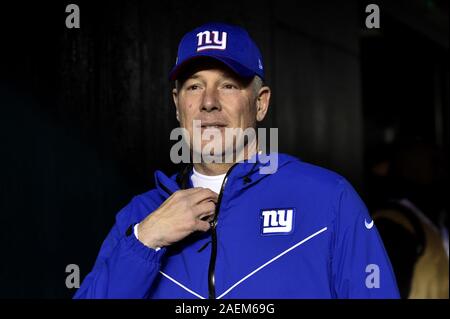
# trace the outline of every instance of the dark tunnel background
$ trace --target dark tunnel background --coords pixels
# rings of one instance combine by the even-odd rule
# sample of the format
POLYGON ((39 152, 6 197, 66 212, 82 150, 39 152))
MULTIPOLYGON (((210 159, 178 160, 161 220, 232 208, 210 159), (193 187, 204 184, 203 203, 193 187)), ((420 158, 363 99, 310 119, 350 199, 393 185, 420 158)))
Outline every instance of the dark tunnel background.
POLYGON ((396 143, 419 140, 436 145, 448 159, 449 135, 448 2, 438 0, 378 1, 381 11, 381 29, 366 29, 364 22, 366 1, 238 1, 229 3, 169 0, 156 3, 147 1, 74 1, 81 9, 81 29, 65 28, 65 8, 70 1, 6 2, 0 6, 1 51, 0 56, 0 135, 2 143, 0 161, 0 251, 0 298, 70 298, 75 291, 65 287, 66 264, 79 264, 82 279, 91 270, 102 241, 113 224, 116 213, 135 196, 152 188, 154 170, 173 172, 178 168, 169 162, 170 132, 177 124, 167 74, 175 60, 178 41, 185 32, 207 21, 223 21, 243 25, 260 46, 265 60, 268 83, 273 89, 273 101, 264 126, 279 128, 279 150, 299 157, 304 160, 336 171, 350 181, 369 205, 378 197, 371 182, 371 167, 396 143))

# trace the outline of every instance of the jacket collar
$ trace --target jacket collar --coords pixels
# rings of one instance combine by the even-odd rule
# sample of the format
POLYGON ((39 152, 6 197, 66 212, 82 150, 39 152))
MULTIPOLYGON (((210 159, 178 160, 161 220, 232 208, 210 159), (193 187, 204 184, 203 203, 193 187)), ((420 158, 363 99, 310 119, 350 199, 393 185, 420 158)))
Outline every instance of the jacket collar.
MULTIPOLYGON (((243 187, 248 187, 264 178, 273 175, 271 174, 267 174, 271 167, 276 167, 276 170, 282 169, 286 165, 298 159, 289 155, 281 153, 272 153, 270 154, 255 154, 252 158, 236 163, 231 169, 227 177, 230 180, 237 181, 241 180, 241 182, 237 184, 243 187)), ((156 187, 162 195, 169 196, 173 193, 181 188, 177 181, 177 177, 180 173, 174 175, 169 177, 162 172, 158 170, 155 173, 155 183, 156 187)), ((180 176, 186 178, 188 182, 188 187, 193 187, 190 178, 192 174, 192 166, 190 166, 181 174, 188 176, 180 176)))

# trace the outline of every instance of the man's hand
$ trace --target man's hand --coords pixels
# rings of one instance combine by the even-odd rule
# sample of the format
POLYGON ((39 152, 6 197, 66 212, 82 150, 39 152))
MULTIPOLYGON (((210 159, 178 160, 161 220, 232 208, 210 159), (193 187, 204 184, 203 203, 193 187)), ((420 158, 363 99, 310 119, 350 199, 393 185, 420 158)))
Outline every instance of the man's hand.
POLYGON ((210 221, 213 219, 218 196, 216 193, 206 188, 197 187, 185 190, 180 190, 174 193, 155 211, 144 219, 138 226, 139 240, 145 245, 151 248, 164 247, 179 241, 196 231, 201 231, 206 232, 210 227, 210 221))

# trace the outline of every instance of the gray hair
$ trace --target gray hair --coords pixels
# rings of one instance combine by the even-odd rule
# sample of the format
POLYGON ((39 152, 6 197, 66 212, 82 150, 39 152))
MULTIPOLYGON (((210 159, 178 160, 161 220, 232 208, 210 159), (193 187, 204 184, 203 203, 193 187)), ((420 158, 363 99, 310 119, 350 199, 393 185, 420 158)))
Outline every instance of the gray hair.
POLYGON ((264 85, 264 83, 262 79, 257 75, 256 74, 253 79, 251 84, 253 88, 255 98, 258 94, 260 90, 264 85))

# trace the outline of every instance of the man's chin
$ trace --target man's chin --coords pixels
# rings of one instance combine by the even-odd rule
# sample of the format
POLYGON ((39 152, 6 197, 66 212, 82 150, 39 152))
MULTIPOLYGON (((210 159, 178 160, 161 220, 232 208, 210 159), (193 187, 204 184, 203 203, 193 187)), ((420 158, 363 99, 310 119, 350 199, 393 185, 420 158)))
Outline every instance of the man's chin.
POLYGON ((194 159, 198 159, 201 158, 202 162, 213 163, 234 163, 236 160, 235 151, 233 147, 231 147, 224 150, 226 151, 221 151, 216 153, 211 147, 206 144, 202 149, 203 150, 195 150, 193 151, 194 157, 194 159))

